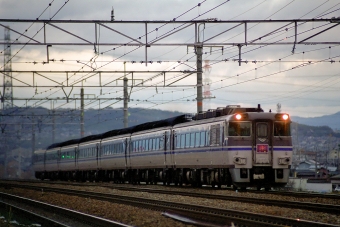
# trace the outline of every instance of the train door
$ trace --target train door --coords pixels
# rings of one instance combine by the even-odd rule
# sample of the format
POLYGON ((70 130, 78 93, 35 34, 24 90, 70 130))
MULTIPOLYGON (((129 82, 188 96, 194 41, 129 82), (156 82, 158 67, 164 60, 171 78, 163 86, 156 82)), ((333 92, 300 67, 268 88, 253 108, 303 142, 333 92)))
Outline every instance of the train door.
POLYGON ((174 167, 175 167, 175 132, 173 129, 172 134, 170 130, 168 133, 168 140, 167 138, 168 143, 166 144, 168 144, 167 149, 168 147, 168 151, 171 155, 171 162, 174 167))
POLYGON ((79 170, 79 163, 78 165, 79 160, 79 156, 80 150, 79 145, 76 149, 75 147, 75 166, 76 170, 79 170))
POLYGON ((172 167, 174 163, 173 151, 172 153, 171 146, 171 136, 169 131, 165 131, 163 135, 164 145, 164 151, 165 157, 164 164, 165 162, 168 166, 170 164, 172 167))
POLYGON ((75 147, 74 150, 74 155, 73 153, 74 161, 74 168, 78 167, 77 166, 77 162, 76 164, 77 160, 76 162, 77 158, 77 147, 75 147))
POLYGON ((125 156, 125 167, 129 167, 131 166, 130 163, 130 153, 133 148, 133 145, 130 138, 126 138, 125 140, 124 138, 125 150, 124 148, 125 156))
POLYGON ((271 142, 270 129, 269 125, 270 126, 269 122, 256 122, 255 137, 255 146, 254 150, 255 164, 268 165, 272 163, 272 150, 270 146, 271 142))
POLYGON ((98 143, 96 143, 96 156, 97 168, 100 168, 101 166, 100 160, 101 156, 100 151, 100 144, 98 143))
POLYGON ((57 166, 56 166, 58 171, 60 171, 60 167, 61 157, 61 149, 60 147, 57 151, 57 164, 56 162, 57 166))

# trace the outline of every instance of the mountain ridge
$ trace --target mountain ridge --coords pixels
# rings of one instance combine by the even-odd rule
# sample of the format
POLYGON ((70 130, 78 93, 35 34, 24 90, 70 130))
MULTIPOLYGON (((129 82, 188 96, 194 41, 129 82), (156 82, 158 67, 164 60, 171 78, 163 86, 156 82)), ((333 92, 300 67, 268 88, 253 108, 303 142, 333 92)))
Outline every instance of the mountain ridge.
POLYGON ((336 131, 339 131, 340 129, 340 111, 338 112, 330 115, 326 115, 317 117, 307 117, 309 118, 296 116, 291 116, 292 121, 297 123, 311 126, 327 126, 331 128, 336 131))

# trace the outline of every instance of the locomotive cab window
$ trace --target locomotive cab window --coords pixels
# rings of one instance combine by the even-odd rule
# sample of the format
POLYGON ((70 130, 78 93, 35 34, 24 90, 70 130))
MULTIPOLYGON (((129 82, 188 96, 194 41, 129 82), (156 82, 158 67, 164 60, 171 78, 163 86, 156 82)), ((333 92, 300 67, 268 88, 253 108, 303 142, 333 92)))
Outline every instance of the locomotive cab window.
POLYGON ((274 122, 274 136, 291 136, 290 131, 290 124, 289 124, 285 122, 274 122))
POLYGON ((268 133, 268 127, 267 123, 257 123, 256 127, 257 133, 257 137, 267 137, 268 133))
POLYGON ((229 122, 228 133, 229 136, 250 136, 251 134, 251 123, 249 122, 229 122))

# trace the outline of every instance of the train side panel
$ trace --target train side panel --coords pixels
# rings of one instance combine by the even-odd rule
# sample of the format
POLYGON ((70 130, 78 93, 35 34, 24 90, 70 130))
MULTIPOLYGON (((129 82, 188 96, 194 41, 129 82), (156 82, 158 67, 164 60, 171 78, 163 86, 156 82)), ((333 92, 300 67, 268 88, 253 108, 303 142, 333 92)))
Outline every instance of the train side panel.
POLYGON ((173 165, 177 168, 218 168, 225 167, 227 163, 227 157, 222 145, 223 143, 222 139, 223 131, 223 121, 218 122, 202 124, 197 126, 181 127, 175 127, 173 131, 174 135, 174 161, 173 165))
POLYGON ((46 150, 38 150, 34 152, 33 161, 33 169, 35 173, 35 177, 39 179, 43 179, 44 178, 45 166, 45 154, 46 150))
POLYGON ((46 171, 50 172, 59 171, 59 162, 60 150, 60 146, 59 148, 55 148, 48 150, 46 150, 45 165, 46 171))
POLYGON ((78 144, 73 144, 75 145, 66 146, 61 148, 60 153, 60 157, 59 170, 62 171, 75 171, 76 169, 76 155, 78 148, 78 144))
POLYGON ((129 136, 121 136, 123 137, 115 138, 116 137, 107 138, 101 141, 100 152, 99 168, 103 170, 123 169, 127 168, 126 151, 127 147, 127 141, 129 140, 129 136))
POLYGON ((79 153, 78 151, 76 162, 77 170, 81 171, 92 170, 97 170, 98 168, 98 158, 99 152, 100 140, 95 140, 90 142, 79 144, 79 153))
POLYGON ((132 134, 131 136, 129 153, 128 155, 129 165, 134 169, 162 168, 166 167, 166 160, 171 157, 166 152, 167 142, 169 141, 170 129, 162 129, 155 131, 151 132, 141 133, 132 134))

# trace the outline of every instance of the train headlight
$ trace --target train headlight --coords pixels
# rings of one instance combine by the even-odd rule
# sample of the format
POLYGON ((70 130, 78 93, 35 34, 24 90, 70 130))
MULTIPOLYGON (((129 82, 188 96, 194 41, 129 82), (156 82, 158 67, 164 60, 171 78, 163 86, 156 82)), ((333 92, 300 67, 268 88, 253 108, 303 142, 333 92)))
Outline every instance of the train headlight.
POLYGON ((238 114, 234 117, 238 120, 242 119, 242 115, 240 114, 238 114))
POLYGON ((286 114, 285 114, 282 116, 283 120, 286 120, 290 117, 286 114))
POLYGON ((284 114, 278 113, 280 114, 276 114, 275 117, 276 120, 281 120, 285 121, 289 120, 289 115, 288 114, 284 114))

